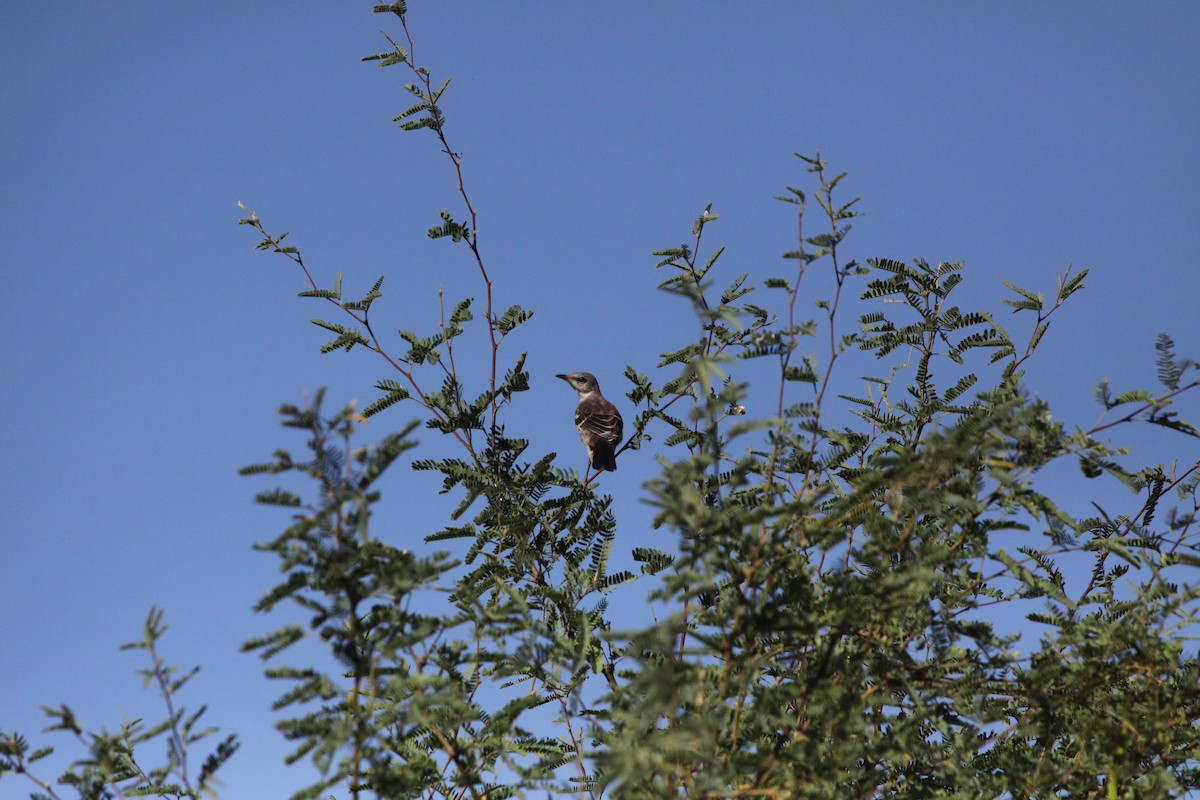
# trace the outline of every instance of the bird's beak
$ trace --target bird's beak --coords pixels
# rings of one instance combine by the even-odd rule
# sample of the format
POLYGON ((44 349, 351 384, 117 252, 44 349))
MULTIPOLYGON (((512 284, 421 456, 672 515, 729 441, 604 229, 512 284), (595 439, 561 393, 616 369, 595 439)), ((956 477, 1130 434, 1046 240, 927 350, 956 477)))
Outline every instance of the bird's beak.
POLYGON ((569 377, 565 374, 556 374, 555 378, 556 377, 560 379, 567 380, 568 378, 569 377))

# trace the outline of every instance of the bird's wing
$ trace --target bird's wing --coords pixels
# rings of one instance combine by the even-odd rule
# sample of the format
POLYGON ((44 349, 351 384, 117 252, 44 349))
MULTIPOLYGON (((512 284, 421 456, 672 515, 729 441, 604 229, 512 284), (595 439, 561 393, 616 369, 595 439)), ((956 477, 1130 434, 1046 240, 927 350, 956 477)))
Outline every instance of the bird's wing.
POLYGON ((575 422, 580 431, 612 444, 619 443, 622 437, 623 429, 623 421, 615 406, 606 401, 600 403, 583 403, 576 409, 575 422))

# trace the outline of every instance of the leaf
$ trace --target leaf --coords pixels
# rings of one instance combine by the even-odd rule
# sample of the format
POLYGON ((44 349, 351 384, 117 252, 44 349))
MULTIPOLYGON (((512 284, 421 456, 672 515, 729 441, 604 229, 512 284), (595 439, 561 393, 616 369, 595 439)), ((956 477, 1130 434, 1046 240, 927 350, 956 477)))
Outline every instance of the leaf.
POLYGON ((700 217, 694 222, 692 232, 693 236, 698 236, 706 224, 714 220, 719 219, 719 215, 711 214, 712 203, 709 203, 700 217))
POLYGON ((524 367, 527 354, 522 351, 514 366, 507 370, 501 383, 496 392, 507 399, 511 399, 513 394, 529 390, 529 374, 524 367))
POLYGON ((1145 511, 1141 521, 1142 526, 1149 526, 1153 520, 1156 510, 1158 502, 1165 492, 1165 487, 1166 481, 1160 470, 1149 482, 1149 495, 1145 505, 1145 511))
POLYGON ((379 53, 366 56, 360 59, 365 62, 374 61, 379 61, 380 68, 405 63, 407 60, 407 54, 402 51, 398 50, 396 51, 379 53))
POLYGON ((1132 403, 1152 403, 1155 399, 1153 394, 1146 390, 1133 390, 1122 393, 1112 401, 1112 405, 1115 406, 1132 403))
POLYGON ((1049 323, 1047 322, 1043 322, 1035 327, 1035 329, 1029 345, 1029 350, 1032 351, 1036 349, 1044 335, 1048 329, 1049 323))
POLYGON ((908 277, 915 277, 916 274, 912 267, 902 262, 889 259, 869 259, 868 262, 872 267, 892 273, 899 277, 903 276, 908 277))
POLYGON ((804 192, 791 186, 784 187, 791 193, 791 196, 778 195, 773 198, 788 203, 797 205, 803 207, 806 201, 806 197, 804 192))
MULTIPOLYGON (((402 130, 409 131, 419 130, 425 128, 435 128, 435 121, 430 117, 426 117, 418 120, 412 120, 398 125, 402 130)), ((430 228, 430 238, 439 238, 433 235, 433 231, 438 230, 435 228, 430 228)))
POLYGON ((265 505, 273 505, 287 507, 298 507, 302 506, 302 501, 300 497, 281 488, 277 488, 272 490, 261 492, 255 495, 255 502, 265 505))
POLYGON ((1058 297, 1060 301, 1068 298, 1069 296, 1083 287, 1083 280, 1088 274, 1088 270, 1084 269, 1075 275, 1064 281, 1062 277, 1059 280, 1058 297))
POLYGON ((299 292, 297 296, 302 297, 312 297, 336 301, 340 301, 341 298, 340 293, 330 290, 316 289, 299 292))
POLYGON ((966 375, 962 378, 946 391, 943 400, 947 403, 951 403, 965 392, 975 385, 977 381, 977 377, 974 373, 966 375))
MULTIPOLYGON (((432 227, 428 231, 429 238, 434 239, 449 237, 456 242, 462 241, 470 238, 470 229, 464 224, 454 221, 447 210, 440 210, 439 215, 443 222, 441 226, 432 227)), ((430 117, 419 121, 407 123, 401 127, 407 130, 423 127, 430 127, 432 123, 430 117)))
POLYGON ((449 76, 445 76, 441 82, 437 90, 434 90, 432 99, 435 104, 440 98, 453 79, 449 76))
POLYGON ((1001 301, 1006 304, 1014 307, 1015 311, 1026 309, 1031 309, 1039 312, 1043 310, 1045 302, 1045 298, 1043 294, 1030 291, 1023 288, 1007 280, 1002 280, 1003 284, 1013 291, 1022 296, 1023 299, 1015 301, 1009 300, 1001 301))
POLYGON ((815 371, 810 368, 790 365, 783 370, 783 379, 786 381, 793 381, 814 384, 818 382, 819 378, 815 371))
POLYGON ((524 310, 518 305, 512 305, 497 322, 496 326, 501 335, 506 335, 519 325, 525 322, 533 316, 533 312, 524 310))
MULTIPOLYGON (((968 314, 960 315, 956 314, 952 320, 946 322, 947 330, 959 330, 968 327, 986 324, 988 319, 982 314, 977 312, 973 312, 968 314)), ((957 312, 957 308, 952 310, 957 312)))
POLYGON ((660 355, 661 360, 657 367, 664 367, 674 363, 685 363, 689 361, 694 357, 702 353, 704 348, 703 343, 698 342, 689 345, 675 352, 660 355))
POLYGON ((1043 308, 1043 303, 1036 300, 1028 300, 1024 299, 1018 300, 1010 300, 1006 299, 1001 302, 1014 308, 1014 313, 1024 310, 1032 310, 1040 312, 1043 308))
POLYGON ((866 290, 860 295, 860 299, 867 300, 905 292, 909 290, 909 284, 904 276, 897 275, 890 278, 870 281, 866 290))
POLYGON ((721 304, 726 305, 752 291, 753 287, 743 288, 743 285, 748 276, 748 273, 743 273, 721 294, 721 304))
POLYGON ((375 415, 389 407, 410 397, 410 393, 406 388, 397 385, 395 389, 389 389, 387 394, 371 403, 363 409, 362 415, 368 418, 375 415))
POLYGON ((473 320, 473 313, 469 310, 473 300, 472 298, 467 298, 458 302, 452 311, 450 317, 450 326, 461 329, 462 323, 473 320))
POLYGON ((402 19, 406 13, 406 0, 397 0, 397 2, 385 4, 377 4, 373 6, 373 13, 392 13, 398 16, 402 19))
POLYGON ((1158 379, 1163 386, 1169 390, 1174 391, 1178 390, 1181 377, 1190 362, 1177 360, 1174 350, 1174 343, 1171 337, 1165 333, 1160 333, 1157 338, 1155 347, 1158 352, 1156 362, 1158 379))
POLYGON ((393 122, 399 122, 414 115, 425 111, 431 108, 431 105, 427 102, 421 102, 410 107, 392 119, 393 122))
POLYGON ((349 329, 335 339, 325 343, 320 347, 320 353, 325 354, 340 349, 344 350, 348 352, 356 345, 370 346, 369 342, 361 332, 353 329, 349 329))
POLYGON ((637 562, 643 564, 642 570, 643 574, 656 574, 674 563, 674 557, 667 553, 657 549, 644 547, 635 547, 632 551, 632 557, 637 562))
POLYGON ((345 310, 367 312, 374 301, 383 295, 379 290, 385 277, 381 276, 376 282, 372 288, 362 300, 354 302, 343 303, 342 306, 345 310))
POLYGON ((597 583, 597 589, 603 593, 607 593, 619 585, 633 581, 636 577, 631 571, 623 570, 618 572, 606 575, 597 583))
POLYGON ((198 788, 203 793, 213 776, 227 761, 239 749, 240 745, 235 734, 229 734, 203 762, 197 780, 198 788))
POLYGON ((313 324, 336 333, 344 333, 346 330, 345 326, 339 324, 326 321, 318 318, 315 318, 310 321, 313 324))
POLYGON ((400 337, 410 344, 410 348, 404 359, 414 364, 428 363, 433 364, 440 362, 440 355, 437 349, 438 343, 431 339, 418 337, 415 333, 402 329, 397 332, 400 337))
POLYGON ((860 398, 848 395, 840 394, 837 396, 844 400, 870 408, 874 408, 877 404, 875 402, 865 398, 860 398))

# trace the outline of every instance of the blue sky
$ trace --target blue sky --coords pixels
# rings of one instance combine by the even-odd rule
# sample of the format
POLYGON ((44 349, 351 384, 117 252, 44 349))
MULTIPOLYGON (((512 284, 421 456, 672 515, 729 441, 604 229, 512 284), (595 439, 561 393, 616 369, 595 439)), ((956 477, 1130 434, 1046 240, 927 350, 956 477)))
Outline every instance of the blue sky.
MULTIPOLYGON (((294 296, 305 285, 285 260, 254 252, 251 231, 235 226, 240 199, 276 231, 288 230, 323 285, 343 271, 349 296, 388 276, 374 314, 389 329, 433 330, 438 289, 451 301, 480 294, 477 276, 457 248, 424 238, 440 207, 458 212, 452 175, 429 134, 401 134, 389 120, 409 105, 402 69, 381 70, 358 59, 385 48, 379 28, 400 36, 399 26, 364 3, 3 4, 0 271, 5 291, 0 364, 1 593, 8 625, 0 657, 0 727, 34 732, 44 725, 38 706, 66 701, 94 726, 158 712, 132 672, 143 663, 116 645, 134 639, 151 604, 167 609, 169 660, 204 667, 184 701, 245 741, 226 771, 226 797, 282 797, 303 784, 302 768, 285 768, 268 705, 278 692, 237 645, 283 621, 249 610, 276 577, 274 562, 249 548, 283 529, 284 516, 250 502, 266 483, 237 477, 237 468, 303 442, 277 427, 276 407, 328 384, 330 405, 374 398, 373 383, 388 373, 365 353, 319 355, 323 334, 306 321, 327 311, 294 296)), ((1002 278, 1048 293, 1068 263, 1092 271, 1085 290, 1056 319, 1028 378, 1062 418, 1089 424, 1098 414, 1090 388, 1105 376, 1125 386, 1152 384, 1154 336, 1168 330, 1184 355, 1199 356, 1196 305, 1200 292, 1200 7, 1195 4, 975 3, 414 3, 410 12, 418 60, 455 79, 444 100, 450 139, 461 153, 500 307, 519 302, 536 313, 504 352, 527 350, 534 385, 510 424, 532 438, 532 450, 579 460, 579 443, 569 421, 574 398, 554 373, 588 369, 619 399, 625 363, 645 370, 691 335, 689 310, 657 292, 651 251, 683 242, 707 202, 723 217, 705 232, 709 244, 726 246, 725 277, 749 271, 755 280, 790 271, 778 256, 795 245, 791 209, 771 199, 787 185, 808 186, 795 152, 821 151, 865 212, 846 246, 849 256, 968 262, 963 297, 998 310, 1002 278)), ((383 487, 402 514, 376 520, 376 533, 414 546, 437 525, 436 479, 398 466, 383 487)), ((651 536, 641 484, 656 471, 648 453, 623 457, 621 471, 606 480, 631 545, 651 536)), ((402 406, 372 421, 373 434, 401 426, 414 412, 402 406)), ((0 797, 26 796, 26 787, 7 779, 0 797)))

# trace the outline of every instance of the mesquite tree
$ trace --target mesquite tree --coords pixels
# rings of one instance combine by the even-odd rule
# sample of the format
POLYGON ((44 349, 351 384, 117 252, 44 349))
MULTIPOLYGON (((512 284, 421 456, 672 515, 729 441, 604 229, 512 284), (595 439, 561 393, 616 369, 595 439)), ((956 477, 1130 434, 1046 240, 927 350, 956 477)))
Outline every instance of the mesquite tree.
MULTIPOLYGON (((694 222, 690 243, 656 252, 664 290, 693 305, 698 327, 649 374, 628 366, 628 400, 638 409, 626 447, 640 448, 653 431, 663 473, 647 487, 661 526, 675 533, 674 548, 632 547, 641 574, 608 569, 621 527, 595 477, 563 469, 505 425, 505 412, 529 386, 523 355, 506 351, 505 339, 531 312, 492 307, 492 274, 479 248, 476 215, 448 129, 441 82, 413 60, 405 7, 380 7, 398 17, 406 41, 369 58, 408 71, 416 103, 395 118, 406 131, 429 130, 456 171, 464 215, 443 214, 429 235, 456 243, 478 270, 484 303, 461 299, 435 331, 382 337, 369 314, 383 279, 358 301, 319 286, 300 255, 250 214, 262 248, 292 258, 337 317, 315 321, 335 335, 323 349, 372 350, 388 369, 363 417, 414 406, 428 428, 457 440, 461 455, 412 463, 443 475, 444 490, 462 498, 445 528, 426 533, 428 544, 460 542, 459 555, 401 552, 367 532, 375 477, 411 444, 412 426, 370 448, 350 444, 358 413, 351 407, 325 418, 318 406, 284 409, 288 424, 310 431, 311 458, 297 464, 286 454, 254 471, 305 470, 321 483, 318 503, 281 491, 259 499, 306 509, 271 547, 283 558, 287 577, 263 607, 291 598, 316 611, 312 625, 339 656, 344 675, 283 668, 272 673, 298 682, 286 698, 303 710, 283 727, 330 775, 310 797, 342 784, 393 797, 499 797, 542 789, 596 796, 811 797, 1168 792, 1196 784, 1197 665, 1181 634, 1193 621, 1197 464, 1122 467, 1106 432, 1140 422, 1197 436, 1173 411, 1172 400, 1197 385, 1194 367, 1164 334, 1157 343, 1159 391, 1097 392, 1109 415, 1087 429, 1058 422, 1021 382, 1053 315, 1084 283, 1086 271, 1066 272, 1051 297, 1010 284, 1010 306, 1030 321, 1018 334, 989 314, 955 305, 964 264, 846 259, 845 241, 856 204, 837 199, 840 180, 819 156, 803 157, 814 185, 780 197, 795 206, 800 234, 778 277, 720 276, 720 250, 705 247, 712 206, 694 222), (1086 477, 1113 476, 1131 491, 1079 519, 1038 488, 1037 470, 1060 459, 1076 459, 1086 477), (605 595, 653 574, 647 589, 667 613, 620 625, 609 614, 605 595), (453 354, 471 324, 482 330, 491 373, 464 375, 453 354), (834 279, 817 319, 802 319, 800 299, 818 269, 834 279), (1036 634, 995 621, 1006 604, 1037 625, 1036 634), (1088 580, 1072 585, 1058 562, 1089 559, 1088 580), (767 414, 745 413, 751 393, 773 399, 767 414), (836 391, 847 369, 863 375, 859 391, 836 391)), ((289 625, 250 645, 276 655, 307 632, 289 625)))
POLYGON ((453 171, 462 206, 427 231, 460 251, 478 275, 479 296, 452 302, 431 331, 393 333, 371 314, 385 278, 354 300, 252 211, 241 221, 259 234, 259 248, 292 260, 327 313, 313 322, 332 334, 322 351, 366 352, 380 364, 377 400, 327 411, 323 395, 281 409, 284 424, 307 437, 303 458, 282 450, 244 473, 306 475, 314 489, 267 488, 256 499, 291 510, 290 525, 261 548, 279 556, 283 579, 257 606, 264 613, 293 602, 307 614, 247 643, 288 686, 277 705, 292 712, 278 727, 326 776, 295 797, 482 798, 554 795, 723 798, 1166 796, 1199 787, 1200 668, 1192 641, 1197 593, 1197 428, 1177 416, 1174 401, 1199 386, 1195 367, 1164 333, 1154 345, 1159 388, 1118 392, 1098 386, 1103 419, 1084 427, 1056 418, 1024 379, 1052 317, 1085 284, 1086 270, 1064 272, 1050 296, 1010 284, 1011 330, 992 314, 957 305, 964 264, 848 258, 846 240, 857 208, 820 155, 802 156, 808 182, 781 195, 797 214, 797 240, 776 276, 723 275, 711 205, 694 221, 687 243, 654 253, 663 291, 695 310, 696 326, 656 363, 626 368, 626 449, 658 457, 662 471, 644 488, 664 537, 657 549, 626 540, 602 481, 536 451, 507 420, 533 379, 506 340, 532 311, 493 306, 494 271, 480 249, 477 214, 442 102, 449 83, 412 59, 413 43, 404 2, 375 9, 396 16, 400 31, 371 62, 406 71, 415 103, 395 117, 401 128, 432 137, 453 171), (413 469, 437 473, 456 504, 442 528, 405 536, 424 545, 405 550, 371 527, 380 476, 408 453, 413 469), (1113 437, 1142 424, 1177 435, 1178 460, 1136 467, 1113 437), (1061 461, 1076 461, 1092 512, 1078 517, 1039 480, 1039 470, 1061 461), (658 613, 615 619, 607 600, 615 592, 642 592, 658 613), (361 421, 403 417, 417 417, 376 441, 362 442, 361 421), (456 453, 421 459, 416 432, 452 441, 456 453), (460 371, 455 349, 483 348, 482 373, 460 371), (317 665, 300 643, 315 638, 332 659, 317 665), (617 550, 629 552, 637 571, 610 566, 617 550))

